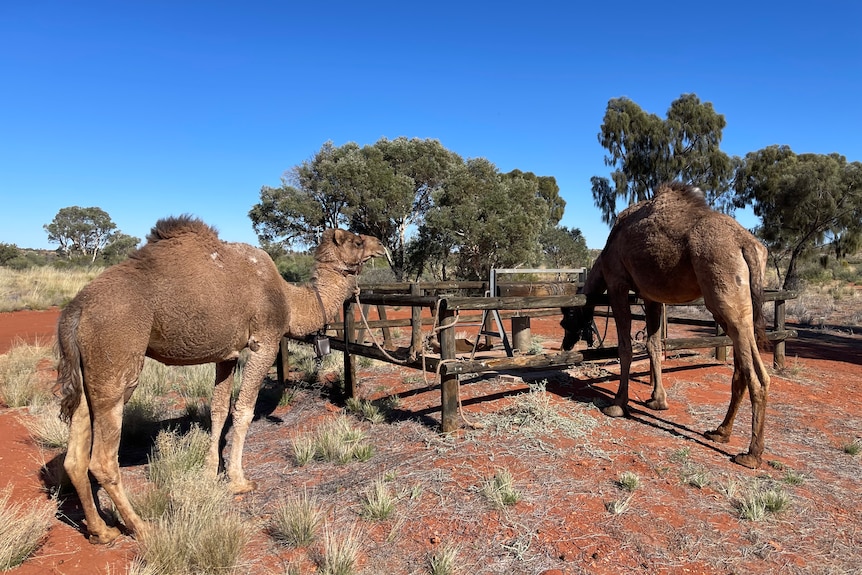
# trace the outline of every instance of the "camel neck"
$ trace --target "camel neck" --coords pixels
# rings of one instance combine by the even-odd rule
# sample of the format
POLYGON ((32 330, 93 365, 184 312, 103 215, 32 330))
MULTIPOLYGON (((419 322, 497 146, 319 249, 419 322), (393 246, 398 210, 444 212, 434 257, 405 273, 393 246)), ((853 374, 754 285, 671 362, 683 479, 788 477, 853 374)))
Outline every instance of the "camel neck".
POLYGON ((320 307, 323 323, 322 331, 327 331, 329 326, 328 317, 325 306, 318 287, 316 281, 313 285, 313 290, 317 298, 320 307))

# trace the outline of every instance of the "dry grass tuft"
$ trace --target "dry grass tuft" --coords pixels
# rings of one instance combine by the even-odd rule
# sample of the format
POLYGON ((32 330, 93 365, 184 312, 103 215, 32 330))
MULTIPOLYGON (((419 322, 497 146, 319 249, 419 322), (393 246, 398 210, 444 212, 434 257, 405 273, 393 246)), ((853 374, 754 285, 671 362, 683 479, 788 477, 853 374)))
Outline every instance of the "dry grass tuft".
POLYGON ((317 531, 324 518, 324 514, 318 501, 314 496, 309 496, 306 490, 300 495, 294 495, 278 502, 269 525, 270 535, 276 540, 292 547, 307 546, 314 542, 317 536, 317 531))
POLYGON ((53 398, 47 386, 40 384, 38 377, 38 365, 46 360, 53 360, 53 351, 51 346, 47 346, 38 342, 31 344, 19 340, 6 354, 0 355, 0 401, 10 407, 40 406, 50 403, 53 398))
POLYGON ((38 548, 46 535, 57 512, 57 502, 53 500, 10 503, 11 487, 7 486, 0 495, 0 570, 8 570, 21 564, 38 548))

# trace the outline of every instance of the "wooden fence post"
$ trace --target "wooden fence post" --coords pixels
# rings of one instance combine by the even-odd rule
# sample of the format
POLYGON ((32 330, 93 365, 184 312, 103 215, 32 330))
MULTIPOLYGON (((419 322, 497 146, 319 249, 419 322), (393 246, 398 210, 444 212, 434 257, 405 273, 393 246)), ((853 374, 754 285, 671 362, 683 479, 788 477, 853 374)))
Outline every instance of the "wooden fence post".
POLYGON ((349 352, 349 343, 356 341, 356 326, 354 310, 355 306, 352 299, 345 302, 343 306, 344 344, 344 391, 346 397, 356 397, 357 388, 356 384, 355 359, 349 352))
MULTIPOLYGON (((415 305, 411 307, 411 340, 409 354, 411 359, 415 359, 422 351, 422 331, 421 316, 422 308, 415 305)), ((418 283, 414 282, 410 284, 410 296, 418 296, 422 295, 422 289, 418 283)))
MULTIPOLYGON (((457 374, 449 374, 444 368, 440 374, 441 384, 441 415, 442 433, 448 433, 456 431, 459 426, 458 414, 459 394, 459 380, 457 374)), ((439 321, 440 326, 439 339, 441 347, 441 361, 452 360, 456 359, 456 340, 454 328, 455 320, 454 310, 442 309, 439 321)))
POLYGON ((530 348, 531 342, 531 337, 530 316, 514 316, 511 318, 512 332, 512 347, 519 350, 521 354, 526 354, 530 348))
MULTIPOLYGON (((774 330, 777 332, 783 332, 786 328, 785 324, 786 320, 785 300, 775 300, 774 305, 774 330)), ((785 340, 783 339, 775 342, 773 349, 773 364, 776 369, 782 369, 785 365, 785 340)))

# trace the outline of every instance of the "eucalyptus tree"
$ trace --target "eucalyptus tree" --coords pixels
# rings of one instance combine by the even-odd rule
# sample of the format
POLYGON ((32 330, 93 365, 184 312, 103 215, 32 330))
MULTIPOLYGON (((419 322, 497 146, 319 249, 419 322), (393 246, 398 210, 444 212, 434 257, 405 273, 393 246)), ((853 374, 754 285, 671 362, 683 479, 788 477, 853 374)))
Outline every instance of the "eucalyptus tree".
POLYGON ((111 240, 117 227, 107 212, 97 207, 87 207, 72 206, 61 208, 50 223, 43 226, 48 235, 49 242, 58 243, 60 251, 66 256, 70 258, 76 255, 83 255, 93 263, 99 254, 111 240))
POLYGON ((317 243, 324 229, 346 226, 349 222, 346 208, 357 201, 351 183, 357 169, 356 156, 359 151, 359 146, 352 142, 337 148, 331 141, 327 141, 313 157, 290 169, 282 177, 282 185, 276 188, 263 186, 260 192, 260 202, 254 205, 248 214, 261 244, 274 244, 289 245, 295 242, 306 245, 317 243))
POLYGON ((262 187, 259 201, 248 213, 261 244, 290 244, 295 241, 308 245, 315 243, 323 229, 330 227, 349 227, 352 231, 377 236, 392 254, 391 268, 399 281, 404 276, 408 235, 421 221, 431 202, 431 195, 445 179, 452 162, 461 159, 445 149, 437 140, 408 139, 403 137, 390 140, 383 138, 374 144, 361 147, 352 142, 337 147, 327 141, 314 157, 289 171, 278 188, 262 187))
POLYGON ((862 162, 847 162, 845 157, 838 154, 796 154, 787 146, 771 146, 747 154, 737 172, 734 185, 737 206, 751 204, 755 214, 761 218, 761 226, 755 231, 765 241, 776 269, 781 277, 779 262, 787 260, 783 284, 784 289, 795 289, 799 286, 798 265, 803 257, 815 247, 829 241, 840 246, 853 243, 862 231, 862 162))
POLYGON ((591 178, 592 192, 596 206, 602 211, 602 220, 611 225, 616 219, 618 197, 628 205, 651 198, 655 189, 664 181, 679 180, 695 184, 705 191, 710 202, 724 208, 732 208, 732 203, 727 195, 736 161, 720 150, 722 131, 726 124, 724 116, 717 113, 710 102, 702 103, 695 94, 683 94, 671 104, 664 119, 646 112, 630 99, 624 97, 611 99, 608 103, 598 137, 600 143, 608 152, 604 160, 606 165, 613 168, 610 178, 595 176, 591 178))
POLYGON ((551 268, 564 268, 589 267, 590 261, 590 256, 586 241, 580 229, 561 226, 548 227, 540 236, 540 242, 545 258, 545 263, 551 268))
POLYGON ((433 205, 426 214, 425 221, 420 231, 420 238, 445 246, 446 250, 432 250, 427 254, 431 260, 425 262, 432 268, 451 267, 458 279, 487 279, 490 268, 537 264, 541 258, 539 235, 550 225, 554 225, 558 221, 551 218, 552 205, 563 201, 558 198, 545 199, 548 187, 540 188, 539 178, 532 174, 515 173, 501 174, 491 162, 483 158, 475 158, 457 165, 450 171, 450 176, 433 198, 433 205))
POLYGON ((361 151, 363 169, 362 176, 354 184, 356 202, 349 207, 351 230, 380 238, 389 250, 392 257, 391 266, 397 281, 403 280, 406 272, 408 235, 422 222, 431 204, 432 192, 439 189, 447 177, 451 166, 461 161, 457 155, 447 150, 438 140, 399 137, 393 140, 382 138, 373 145, 363 147, 361 151))

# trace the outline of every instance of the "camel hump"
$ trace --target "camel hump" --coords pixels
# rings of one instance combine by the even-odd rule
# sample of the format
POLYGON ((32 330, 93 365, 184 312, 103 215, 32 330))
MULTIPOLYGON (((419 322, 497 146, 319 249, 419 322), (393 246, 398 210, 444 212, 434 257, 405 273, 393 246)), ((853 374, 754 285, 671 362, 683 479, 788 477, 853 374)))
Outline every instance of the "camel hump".
POLYGON ((174 238, 186 234, 194 234, 213 237, 211 238, 218 239, 218 233, 216 229, 210 226, 201 220, 190 215, 185 214, 177 217, 170 217, 158 220, 151 230, 147 237, 148 243, 154 243, 159 241, 174 238))
POLYGON ((709 208, 704 192, 699 187, 677 181, 662 183, 656 192, 655 198, 665 194, 674 194, 678 197, 691 203, 699 207, 709 208))

